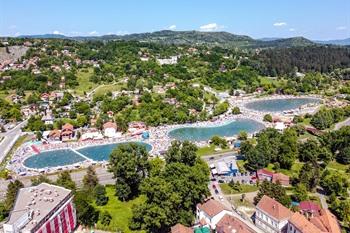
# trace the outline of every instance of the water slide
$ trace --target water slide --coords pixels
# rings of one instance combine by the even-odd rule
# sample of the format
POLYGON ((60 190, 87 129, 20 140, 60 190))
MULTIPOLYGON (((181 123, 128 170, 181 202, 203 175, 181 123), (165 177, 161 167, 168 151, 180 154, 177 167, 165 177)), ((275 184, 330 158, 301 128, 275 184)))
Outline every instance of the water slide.
POLYGON ((40 152, 40 151, 35 145, 31 145, 32 150, 36 153, 39 154, 40 152))

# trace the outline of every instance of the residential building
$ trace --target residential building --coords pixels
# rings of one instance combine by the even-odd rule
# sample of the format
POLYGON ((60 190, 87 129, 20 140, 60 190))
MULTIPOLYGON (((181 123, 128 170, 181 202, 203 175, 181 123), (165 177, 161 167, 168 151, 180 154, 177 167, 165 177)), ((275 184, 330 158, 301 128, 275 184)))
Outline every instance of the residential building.
POLYGON ((312 223, 317 227, 323 232, 334 233, 341 233, 341 229, 338 222, 337 218, 327 209, 321 209, 319 212, 318 216, 311 218, 310 221, 312 223))
POLYGON ((255 231, 253 230, 247 225, 243 222, 237 218, 227 214, 217 223, 216 228, 216 233, 233 233, 231 232, 238 233, 254 233, 255 231))
POLYGON ((192 233, 194 232, 192 228, 188 227, 185 226, 179 223, 175 225, 176 226, 171 227, 171 233, 192 233))
POLYGON ((53 232, 62 233, 68 233, 73 232, 77 224, 76 217, 76 213, 73 202, 73 195, 72 191, 58 186, 43 183, 37 186, 20 189, 17 195, 15 203, 8 220, 3 226, 4 233, 32 233, 36 232, 43 233, 49 233, 53 232))
POLYGON ((322 233, 322 231, 309 221, 301 214, 297 212, 295 213, 293 213, 293 214, 289 220, 288 225, 287 233, 322 233))
POLYGON ((298 207, 301 214, 303 214, 305 217, 310 218, 318 216, 321 209, 319 205, 318 204, 311 201, 304 201, 300 202, 298 207))
POLYGON ((62 141, 66 141, 71 140, 74 136, 74 129, 73 125, 72 125, 68 123, 66 123, 66 124, 62 126, 61 135, 61 139, 62 141))
POLYGON ((211 229, 215 229, 217 224, 226 214, 230 215, 233 213, 232 212, 219 202, 213 199, 209 199, 202 203, 197 205, 196 212, 196 222, 206 223, 211 229))
POLYGON ((284 232, 287 226, 289 218, 291 217, 292 213, 289 209, 285 207, 277 201, 265 195, 264 195, 259 202, 256 207, 255 220, 255 224, 260 228, 266 232, 271 233, 277 233, 284 232))
POLYGON ((115 123, 108 121, 110 122, 106 122, 103 126, 104 132, 104 136, 106 137, 113 138, 117 136, 117 125, 115 123))
POLYGON ((290 181, 288 176, 285 175, 281 173, 275 173, 265 169, 259 169, 257 172, 257 178, 259 181, 263 181, 266 180, 270 182, 277 183, 278 181, 281 185, 285 186, 289 186, 290 181))

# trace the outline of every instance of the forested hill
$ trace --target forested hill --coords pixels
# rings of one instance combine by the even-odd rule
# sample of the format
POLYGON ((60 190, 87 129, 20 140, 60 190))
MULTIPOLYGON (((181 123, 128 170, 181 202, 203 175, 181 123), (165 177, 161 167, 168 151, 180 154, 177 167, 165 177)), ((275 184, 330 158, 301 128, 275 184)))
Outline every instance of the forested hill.
POLYGON ((190 31, 176 31, 165 30, 149 33, 140 33, 124 35, 109 35, 90 37, 68 37, 63 35, 49 34, 43 35, 21 36, 19 37, 38 38, 55 38, 81 40, 134 40, 139 41, 160 43, 169 44, 182 44, 197 45, 202 44, 212 46, 234 47, 245 48, 272 48, 276 47, 278 48, 295 47, 315 45, 315 43, 305 38, 300 37, 272 40, 273 41, 257 40, 248 36, 231 34, 227 32, 212 32, 190 31))

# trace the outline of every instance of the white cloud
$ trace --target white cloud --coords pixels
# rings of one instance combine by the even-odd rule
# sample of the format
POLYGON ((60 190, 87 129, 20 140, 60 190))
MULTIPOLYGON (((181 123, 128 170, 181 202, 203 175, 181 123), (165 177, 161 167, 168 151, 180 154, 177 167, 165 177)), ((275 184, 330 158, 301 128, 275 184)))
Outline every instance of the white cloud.
POLYGON ((121 30, 117 31, 116 35, 124 35, 131 34, 127 31, 126 31, 121 30))
POLYGON ((287 23, 285 22, 277 22, 273 24, 273 26, 278 27, 282 27, 287 25, 287 23))
POLYGON ((54 29, 53 34, 58 35, 63 35, 63 33, 57 30, 55 30, 54 29))
POLYGON ((215 31, 221 29, 225 28, 223 27, 225 26, 219 25, 216 23, 210 23, 205 25, 200 26, 200 30, 203 31, 215 31))
POLYGON ((345 26, 340 26, 336 27, 336 30, 340 31, 341 30, 345 30, 348 28, 345 26))
POLYGON ((17 32, 13 35, 16 37, 20 35, 20 32, 17 32))
POLYGON ((92 31, 88 33, 90 34, 89 35, 93 36, 98 34, 98 32, 96 31, 92 31))
POLYGON ((17 28, 17 26, 15 25, 10 25, 9 28, 10 29, 12 30, 17 28))
POLYGON ((290 28, 289 31, 292 32, 296 31, 296 29, 294 28, 290 28))
POLYGON ((176 29, 176 25, 172 25, 167 28, 170 30, 175 30, 176 29))

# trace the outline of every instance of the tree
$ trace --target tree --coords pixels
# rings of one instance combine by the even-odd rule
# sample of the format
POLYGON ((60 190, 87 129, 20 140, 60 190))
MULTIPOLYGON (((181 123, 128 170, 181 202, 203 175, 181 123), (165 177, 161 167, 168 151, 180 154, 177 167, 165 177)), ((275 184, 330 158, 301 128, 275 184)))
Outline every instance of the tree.
POLYGON ((222 149, 227 148, 228 144, 227 146, 227 141, 225 139, 215 135, 215 136, 212 137, 211 142, 213 144, 216 146, 221 146, 222 149))
POLYGON ((236 106, 232 109, 232 114, 237 115, 241 114, 240 108, 236 106))
POLYGON ((56 179, 56 184, 70 190, 75 191, 76 189, 76 185, 75 183, 72 179, 70 175, 69 171, 62 171, 58 176, 57 181, 56 179))
POLYGON ((90 191, 94 189, 98 183, 98 178, 94 169, 91 165, 87 168, 87 172, 86 174, 83 178, 83 186, 87 191, 91 190, 90 191))
POLYGON ((41 140, 43 136, 41 131, 37 131, 36 134, 36 138, 39 142, 41 140))
POLYGON ((90 205, 85 192, 77 192, 74 197, 74 202, 77 212, 77 217, 78 223, 83 225, 86 226, 93 226, 97 221, 99 216, 99 212, 91 205, 90 205))
POLYGON ((337 154, 336 159, 339 163, 346 164, 350 164, 350 146, 348 146, 344 148, 340 150, 341 151, 337 154))
POLYGON ((145 147, 141 145, 134 143, 130 143, 126 144, 123 144, 114 149, 110 156, 110 166, 109 171, 113 173, 116 180, 116 193, 119 198, 124 201, 133 198, 139 194, 139 186, 142 181, 146 176, 148 172, 149 168, 149 164, 148 159, 149 155, 145 147))
POLYGON ((300 183, 304 184, 308 191, 310 191, 314 189, 319 184, 320 176, 320 172, 319 165, 316 163, 312 163, 308 162, 304 164, 299 172, 299 176, 298 179, 300 183))
POLYGON ((265 116, 264 114, 263 120, 268 122, 272 122, 272 120, 273 120, 271 115, 270 114, 266 114, 265 116))
POLYGON ((298 138, 295 130, 291 129, 286 129, 282 135, 280 141, 280 147, 277 159, 279 163, 281 168, 286 169, 290 169, 292 166, 298 154, 297 146, 297 142, 298 138))
POLYGON ((109 212, 105 210, 105 211, 102 212, 102 214, 100 214, 99 219, 102 225, 106 226, 110 225, 110 224, 112 217, 109 212))
POLYGON ((328 110, 324 108, 320 109, 315 115, 312 116, 310 123, 316 128, 322 130, 328 128, 334 123, 334 119, 331 111, 328 110))
POLYGON ((248 138, 248 133, 245 131, 240 131, 238 135, 238 139, 241 140, 247 140, 248 138))
POLYGON ((330 172, 327 170, 325 170, 321 178, 320 184, 327 194, 329 195, 333 193, 338 196, 340 195, 344 197, 348 197, 348 190, 350 186, 350 184, 347 177, 341 173, 336 171, 337 172, 330 172))
POLYGON ((43 175, 39 175, 38 177, 35 177, 31 179, 32 186, 36 186, 42 183, 46 183, 50 184, 53 182, 50 179, 43 175))
POLYGON ((166 163, 174 163, 178 162, 183 163, 190 166, 194 165, 197 159, 197 155, 196 154, 197 150, 197 146, 194 144, 188 141, 181 142, 179 141, 173 141, 171 145, 168 149, 166 153, 165 158, 166 163))
POLYGON ((15 180, 10 182, 7 187, 7 191, 4 204, 5 208, 7 213, 12 209, 16 199, 18 191, 22 188, 24 187, 23 182, 22 184, 19 180, 15 180))
POLYGON ((106 195, 106 191, 105 186, 98 184, 94 187, 94 195, 96 200, 96 204, 97 206, 101 206, 106 205, 108 201, 108 197, 106 195))
POLYGON ((294 200, 299 202, 303 201, 308 200, 308 191, 305 185, 301 183, 302 184, 297 184, 297 185, 294 189, 294 193, 293 198, 294 200))
POLYGON ((254 204, 256 205, 264 195, 266 195, 274 199, 279 202, 283 205, 288 207, 290 204, 290 198, 287 194, 285 188, 282 187, 279 182, 275 183, 274 183, 264 180, 259 186, 259 190, 257 195, 254 199, 254 204))

